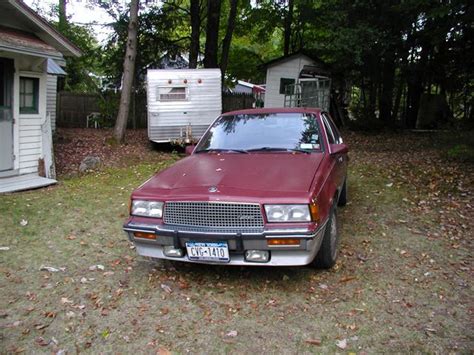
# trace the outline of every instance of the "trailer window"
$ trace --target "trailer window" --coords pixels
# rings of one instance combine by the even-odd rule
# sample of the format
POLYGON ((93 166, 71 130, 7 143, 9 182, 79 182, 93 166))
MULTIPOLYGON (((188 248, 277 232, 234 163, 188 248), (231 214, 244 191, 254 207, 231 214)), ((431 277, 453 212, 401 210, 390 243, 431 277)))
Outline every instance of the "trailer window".
POLYGON ((158 94, 157 96, 159 101, 180 101, 187 100, 187 92, 186 87, 159 87, 158 90, 158 94))

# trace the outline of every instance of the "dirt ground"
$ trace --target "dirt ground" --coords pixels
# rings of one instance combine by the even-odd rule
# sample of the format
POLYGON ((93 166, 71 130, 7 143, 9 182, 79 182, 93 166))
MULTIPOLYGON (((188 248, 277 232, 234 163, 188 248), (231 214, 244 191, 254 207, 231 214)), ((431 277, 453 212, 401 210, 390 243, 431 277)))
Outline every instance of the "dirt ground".
POLYGON ((310 268, 249 268, 202 265, 150 260, 137 256, 120 228, 126 217, 130 192, 155 172, 181 158, 178 154, 153 150, 146 141, 146 131, 131 132, 128 146, 110 147, 106 141, 111 131, 91 130, 61 130, 55 147, 60 183, 49 188, 0 196, 0 353, 131 353, 288 353, 374 353, 387 352, 470 353, 474 352, 473 323, 474 304, 473 284, 474 165, 454 159, 448 154, 451 142, 459 140, 459 136, 408 133, 365 135, 347 132, 344 136, 350 147, 349 204, 338 211, 342 242, 339 262, 327 272, 310 268), (105 162, 100 171, 77 175, 78 163, 88 154, 99 155, 105 162))

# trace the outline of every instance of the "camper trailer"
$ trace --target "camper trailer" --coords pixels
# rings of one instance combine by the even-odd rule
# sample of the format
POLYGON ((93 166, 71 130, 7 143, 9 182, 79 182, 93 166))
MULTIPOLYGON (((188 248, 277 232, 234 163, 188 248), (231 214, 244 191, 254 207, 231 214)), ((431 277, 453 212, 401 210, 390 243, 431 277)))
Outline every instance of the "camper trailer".
POLYGON ((148 121, 148 136, 150 140, 159 143, 169 142, 180 144, 188 144, 194 142, 201 137, 208 127, 221 112, 222 108, 221 89, 221 69, 149 69, 147 73, 147 99, 148 121))

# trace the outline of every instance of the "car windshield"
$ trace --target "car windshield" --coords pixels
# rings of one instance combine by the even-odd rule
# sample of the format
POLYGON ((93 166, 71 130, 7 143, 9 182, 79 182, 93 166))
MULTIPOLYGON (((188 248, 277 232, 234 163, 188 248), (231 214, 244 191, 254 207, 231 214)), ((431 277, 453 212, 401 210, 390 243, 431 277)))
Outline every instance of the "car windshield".
POLYGON ((316 118, 312 114, 300 113, 267 113, 263 114, 223 115, 216 121, 203 137, 196 148, 195 152, 220 151, 226 151, 235 153, 287 151, 292 152, 310 152, 316 150, 321 150, 320 135, 316 118))

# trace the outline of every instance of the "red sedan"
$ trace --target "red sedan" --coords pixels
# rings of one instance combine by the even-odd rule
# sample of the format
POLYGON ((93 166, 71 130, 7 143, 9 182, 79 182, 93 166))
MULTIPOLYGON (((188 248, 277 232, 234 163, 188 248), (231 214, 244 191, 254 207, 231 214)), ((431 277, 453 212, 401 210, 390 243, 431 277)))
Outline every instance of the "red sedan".
POLYGON ((151 178, 133 192, 131 198, 130 216, 123 228, 141 256, 190 262, 241 265, 291 266, 312 264, 324 268, 330 268, 335 264, 338 252, 337 206, 345 205, 347 197, 347 147, 343 142, 338 130, 327 113, 318 109, 302 108, 285 109, 257 109, 229 112, 218 117, 208 129, 189 156, 151 178))

